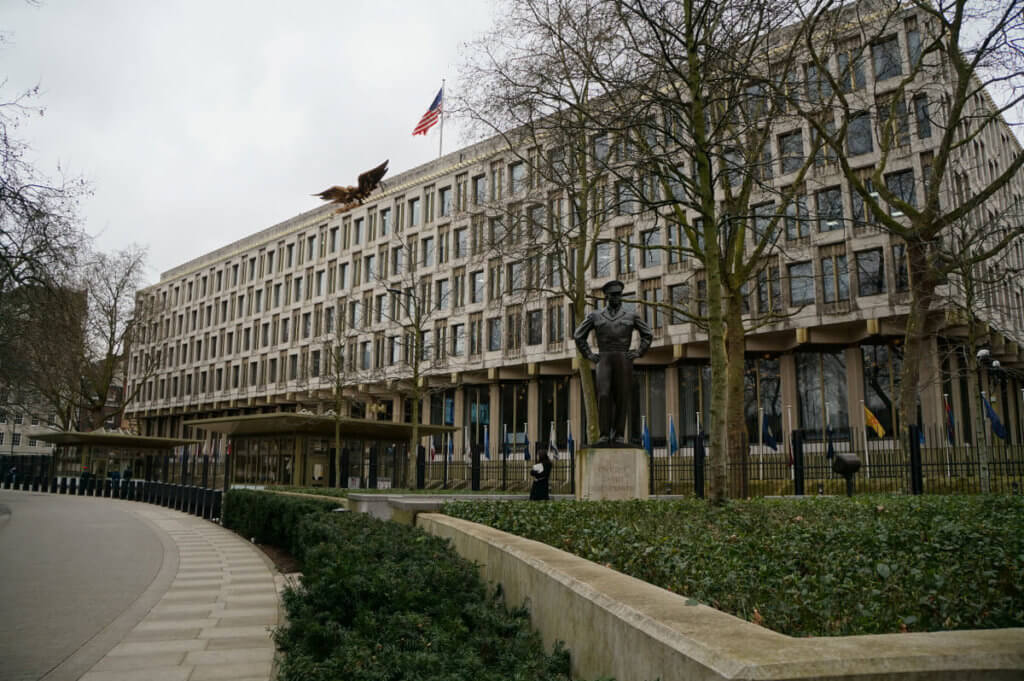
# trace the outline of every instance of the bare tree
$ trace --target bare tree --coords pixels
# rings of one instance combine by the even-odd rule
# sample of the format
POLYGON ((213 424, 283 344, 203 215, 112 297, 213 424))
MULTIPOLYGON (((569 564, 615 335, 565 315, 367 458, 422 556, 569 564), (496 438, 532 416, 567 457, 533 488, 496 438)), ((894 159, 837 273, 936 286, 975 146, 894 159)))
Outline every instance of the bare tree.
MULTIPOLYGON (((923 346, 930 332, 928 322, 940 299, 936 292, 959 265, 943 247, 945 235, 958 224, 995 225, 994 215, 1022 200, 1018 173, 1024 162, 1024 153, 1003 119, 1018 112, 1024 99, 1024 54, 1021 49, 1024 15, 1022 2, 980 3, 964 0, 914 1, 899 3, 864 2, 844 8, 837 2, 823 0, 808 7, 795 39, 801 44, 801 57, 814 68, 815 92, 800 105, 799 112, 828 147, 851 190, 880 227, 905 242, 911 295, 905 333, 905 360, 900 384, 899 419, 903 430, 915 422, 923 346), (858 157, 872 152, 874 164, 864 168, 858 157), (914 155, 913 119, 922 152, 914 155)), ((1024 223, 1004 222, 996 229, 981 229, 970 238, 969 262, 972 267, 992 258, 1024 234, 1024 223)))
POLYGON ((39 88, 33 88, 0 104, 0 372, 6 372, 17 360, 9 343, 16 337, 16 330, 12 328, 19 318, 19 308, 27 297, 15 291, 37 290, 41 287, 66 286, 65 278, 77 263, 77 255, 88 240, 76 223, 77 202, 89 189, 81 179, 65 179, 53 184, 31 164, 29 157, 30 149, 17 135, 17 127, 26 117, 42 114, 43 109, 34 103, 39 88))

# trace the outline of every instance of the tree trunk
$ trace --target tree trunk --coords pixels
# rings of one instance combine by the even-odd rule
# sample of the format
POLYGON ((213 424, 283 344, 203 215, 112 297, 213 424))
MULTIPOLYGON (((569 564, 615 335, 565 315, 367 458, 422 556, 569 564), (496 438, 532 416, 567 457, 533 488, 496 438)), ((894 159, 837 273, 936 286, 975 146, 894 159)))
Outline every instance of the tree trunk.
POLYGON ((733 498, 743 498, 749 495, 746 465, 749 453, 746 432, 746 426, 744 406, 745 390, 745 338, 742 319, 742 294, 738 291, 730 291, 726 300, 726 316, 725 351, 727 364, 726 375, 726 394, 725 421, 727 464, 732 473, 728 480, 728 497, 733 498))
POLYGON ((709 478, 708 500, 713 504, 722 504, 728 497, 728 455, 725 445, 728 439, 725 431, 726 425, 727 360, 725 344, 725 326, 723 318, 723 303, 719 254, 713 240, 708 244, 707 257, 708 336, 710 351, 712 382, 710 439, 709 448, 711 462, 709 478))

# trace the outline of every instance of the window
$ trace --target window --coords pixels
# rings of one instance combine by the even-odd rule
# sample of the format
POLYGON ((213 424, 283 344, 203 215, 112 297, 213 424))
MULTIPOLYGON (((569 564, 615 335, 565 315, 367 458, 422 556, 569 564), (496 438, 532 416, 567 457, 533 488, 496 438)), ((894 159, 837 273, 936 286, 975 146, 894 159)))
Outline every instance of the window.
POLYGON ((905 244, 894 244, 892 248, 895 274, 895 289, 902 292, 909 291, 910 287, 908 264, 905 244))
POLYGON ((808 100, 813 103, 825 101, 831 97, 832 91, 827 74, 822 74, 816 64, 808 64, 805 68, 806 83, 808 100))
POLYGON ((851 156, 869 153, 873 151, 871 118, 867 112, 861 112, 851 117, 847 130, 847 142, 848 152, 851 156))
POLYGON ((823 257, 821 261, 823 288, 823 299, 825 303, 831 303, 849 300, 849 276, 846 258, 845 254, 834 253, 823 257))
POLYGON ((467 228, 460 228, 455 230, 453 236, 454 258, 462 258, 469 255, 469 237, 467 228))
POLYGON ((818 221, 818 228, 820 232, 832 231, 842 228, 843 212, 841 191, 839 187, 833 187, 816 192, 816 209, 818 221))
POLYGON ((615 200, 616 204, 615 207, 617 215, 634 215, 638 210, 637 203, 633 187, 629 180, 617 182, 615 186, 615 200))
POLYGON ((440 310, 449 307, 449 295, 450 287, 448 279, 442 279, 435 282, 435 299, 436 309, 440 310))
POLYGON ((802 144, 802 134, 800 130, 796 130, 779 136, 779 147, 782 172, 787 173, 794 172, 800 169, 804 161, 804 156, 802 144))
POLYGON ((663 302, 663 291, 660 284, 660 279, 652 279, 641 282, 641 299, 643 303, 641 314, 645 322, 649 324, 652 329, 657 329, 661 327, 663 323, 663 312, 661 306, 663 302))
POLYGON ((809 223, 808 216, 807 199, 806 195, 798 194, 785 206, 785 218, 787 238, 793 240, 809 237, 809 223))
POLYGON ((814 287, 813 266, 811 262, 789 264, 788 270, 791 306, 802 306, 814 303, 814 287))
POLYGON ((380 227, 380 235, 383 237, 387 236, 390 232, 391 228, 391 213, 390 209, 381 209, 379 213, 380 227))
POLYGON ((451 187, 443 187, 438 191, 439 205, 439 216, 444 217, 452 214, 453 200, 453 195, 451 187))
POLYGON ((609 160, 610 144, 608 135, 604 132, 603 134, 595 135, 592 139, 593 157, 598 166, 605 164, 609 160))
POLYGON ((465 354, 465 324, 456 324, 452 326, 451 333, 451 354, 454 356, 461 356, 465 354))
MULTIPOLYGON (((852 218, 855 227, 864 227, 875 222, 874 214, 861 194, 851 187, 851 201, 853 214, 852 218)), ((870 196, 877 198, 877 193, 874 192, 873 185, 870 178, 864 178, 863 182, 865 189, 870 196)))
POLYGON ((894 96, 885 101, 878 102, 878 113, 880 136, 880 144, 890 147, 910 145, 910 130, 909 119, 906 102, 901 96, 894 96))
POLYGON ((400 275, 403 271, 405 247, 400 245, 392 248, 391 255, 391 275, 393 276, 400 275))
POLYGON ((870 296, 884 293, 886 289, 884 271, 884 263, 882 249, 878 248, 855 253, 858 282, 858 296, 870 296))
POLYGON ((897 36, 892 36, 874 44, 871 48, 875 79, 879 81, 898 76, 902 74, 902 69, 897 36))
POLYGON ((619 240, 616 244, 617 260, 617 272, 620 277, 633 273, 636 269, 635 249, 629 242, 632 228, 628 228, 619 234, 619 240))
POLYGON ((752 207, 753 221, 753 231, 755 238, 766 241, 771 239, 772 220, 775 214, 774 202, 767 202, 752 207))
POLYGON ((493 302, 501 299, 503 292, 501 281, 502 279, 502 264, 499 259, 490 263, 488 271, 488 300, 493 302))
POLYGON ((502 178, 502 166, 501 162, 492 162, 489 171, 490 176, 489 180, 490 184, 490 198, 493 202, 501 200, 503 187, 502 178))
POLYGON ((594 277, 605 277, 611 275, 612 256, 613 246, 612 242, 604 241, 596 244, 595 263, 594 277))
POLYGON ((360 369, 367 370, 371 367, 371 341, 364 341, 360 343, 360 369))
POLYGON ((487 320, 488 351, 495 351, 501 349, 502 333, 502 321, 500 317, 495 317, 487 320))
POLYGON ((844 92, 850 92, 864 88, 866 83, 863 59, 859 45, 838 52, 837 59, 839 75, 838 79, 844 92))
POLYGON ((547 311, 548 315, 548 343, 554 343, 564 341, 565 331, 565 308, 560 298, 553 302, 549 303, 547 311))
POLYGON ((408 227, 414 227, 419 225, 421 221, 421 202, 419 198, 413 198, 408 201, 408 214, 409 218, 408 227))
POLYGON ((527 185, 527 172, 526 163, 519 161, 509 165, 509 185, 510 195, 514 195, 526 189, 527 185))
POLYGON ((829 424, 838 437, 848 437, 849 419, 847 405, 845 351, 840 350, 835 352, 806 352, 796 353, 797 385, 799 422, 809 440, 825 440, 826 428, 829 424))
POLYGON ((434 263, 434 237, 426 237, 421 240, 421 265, 424 267, 431 267, 434 263))
MULTIPOLYGON (((912 207, 916 206, 915 196, 914 177, 913 169, 908 169, 903 171, 887 174, 885 177, 886 188, 896 197, 912 207)), ((891 216, 900 217, 904 213, 895 205, 890 207, 891 216)))
POLYGON ((532 310, 527 312, 527 345, 540 345, 543 341, 543 310, 532 310))
POLYGON ((656 229, 651 229, 641 233, 642 247, 641 253, 642 259, 642 267, 650 267, 660 265, 661 261, 660 234, 660 230, 656 229))
POLYGON ((514 293, 522 290, 525 284, 524 267, 522 260, 507 264, 507 284, 509 293, 514 293))
POLYGON ((688 319, 687 314, 689 311, 689 283, 681 283, 669 287, 669 303, 672 308, 670 323, 675 324, 685 323, 688 319))
POLYGON ((757 273, 757 286, 758 308, 761 315, 777 314, 782 312, 782 302, 780 282, 780 271, 778 265, 770 264, 757 273))
POLYGON ((484 272, 481 270, 471 273, 470 303, 479 303, 484 301, 484 272))
POLYGON ((363 232, 364 218, 355 218, 353 225, 353 245, 359 245, 363 239, 363 232))
POLYGON ((472 180, 473 204, 477 205, 483 205, 486 201, 486 180, 484 175, 477 175, 472 180))
POLYGON ((913 98, 914 109, 919 138, 924 139, 931 137, 931 124, 928 106, 927 95, 921 94, 913 98))
POLYGON ((918 30, 916 19, 912 17, 906 20, 905 24, 907 41, 907 46, 909 61, 911 69, 915 69, 919 66, 922 54, 922 43, 920 31, 918 30))

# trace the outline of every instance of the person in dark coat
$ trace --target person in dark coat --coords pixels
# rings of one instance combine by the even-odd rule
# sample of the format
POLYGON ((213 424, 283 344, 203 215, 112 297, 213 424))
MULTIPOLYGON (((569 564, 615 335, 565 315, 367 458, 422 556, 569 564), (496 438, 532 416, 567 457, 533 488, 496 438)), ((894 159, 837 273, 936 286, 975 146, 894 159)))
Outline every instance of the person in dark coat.
POLYGON ((529 500, 550 500, 549 487, 549 480, 552 467, 552 462, 546 451, 541 453, 536 464, 531 469, 530 473, 534 478, 531 488, 529 500))

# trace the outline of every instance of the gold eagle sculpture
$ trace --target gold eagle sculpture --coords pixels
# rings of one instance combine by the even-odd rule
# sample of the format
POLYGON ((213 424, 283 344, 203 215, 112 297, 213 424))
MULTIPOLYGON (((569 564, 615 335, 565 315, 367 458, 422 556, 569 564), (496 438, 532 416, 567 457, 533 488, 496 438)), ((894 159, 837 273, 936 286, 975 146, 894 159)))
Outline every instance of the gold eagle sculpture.
POLYGON ((314 195, 325 201, 341 204, 340 212, 347 210, 358 205, 362 205, 363 201, 381 184, 381 180, 388 170, 389 159, 377 166, 359 175, 357 186, 334 186, 314 195))

